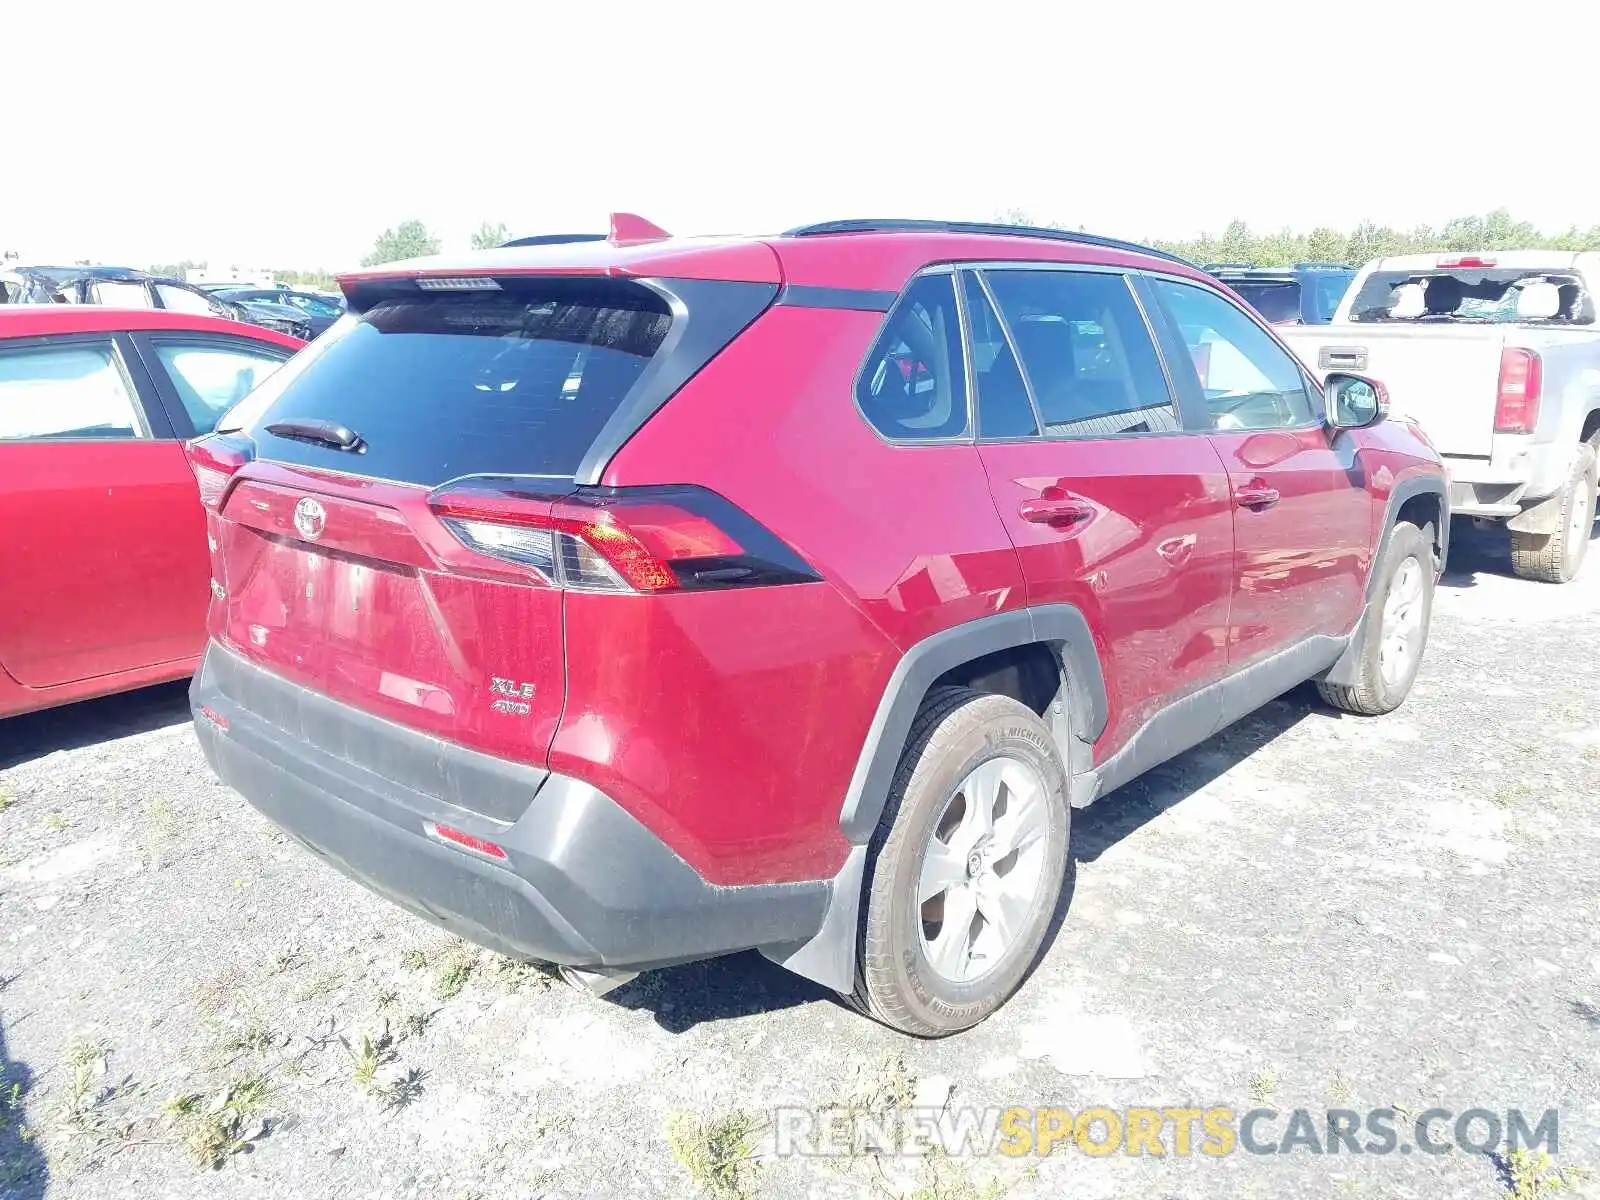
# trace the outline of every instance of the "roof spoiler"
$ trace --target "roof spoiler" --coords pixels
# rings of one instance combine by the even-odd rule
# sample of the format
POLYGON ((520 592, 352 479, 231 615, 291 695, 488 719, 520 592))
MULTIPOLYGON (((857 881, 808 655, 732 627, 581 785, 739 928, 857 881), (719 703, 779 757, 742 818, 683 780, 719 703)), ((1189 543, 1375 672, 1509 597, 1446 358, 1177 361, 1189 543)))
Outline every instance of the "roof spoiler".
POLYGON ((609 233, 557 234, 535 235, 511 240, 501 244, 500 248, 507 248, 603 241, 608 241, 614 244, 670 239, 670 233, 644 218, 632 213, 614 212, 609 215, 609 233))

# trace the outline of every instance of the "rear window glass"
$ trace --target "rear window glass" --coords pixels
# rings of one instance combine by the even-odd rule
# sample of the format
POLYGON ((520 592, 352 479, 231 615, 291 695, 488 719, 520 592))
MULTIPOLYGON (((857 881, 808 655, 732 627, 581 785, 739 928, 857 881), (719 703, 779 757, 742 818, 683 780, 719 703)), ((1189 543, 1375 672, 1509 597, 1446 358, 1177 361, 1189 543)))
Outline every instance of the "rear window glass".
POLYGON ((505 291, 405 295, 380 300, 360 316, 348 316, 219 422, 219 430, 242 429, 254 437, 261 457, 431 486, 468 473, 570 475, 663 343, 672 319, 663 301, 644 287, 622 282, 504 281, 505 291), (360 455, 269 433, 266 426, 294 418, 338 422, 357 433, 367 445, 360 455))
POLYGON ((1558 324, 1588 324, 1594 321, 1594 303, 1577 275, 1570 272, 1533 270, 1464 268, 1460 269, 1411 271, 1377 271, 1366 278, 1351 307, 1351 322, 1486 323, 1532 322, 1558 324), (1539 303, 1526 307, 1523 316, 1518 311, 1523 291, 1536 288, 1539 303))
POLYGON ((1294 281, 1253 282, 1240 280, 1229 282, 1232 289, 1264 318, 1271 323, 1279 324, 1299 322, 1302 318, 1301 303, 1301 285, 1294 281))

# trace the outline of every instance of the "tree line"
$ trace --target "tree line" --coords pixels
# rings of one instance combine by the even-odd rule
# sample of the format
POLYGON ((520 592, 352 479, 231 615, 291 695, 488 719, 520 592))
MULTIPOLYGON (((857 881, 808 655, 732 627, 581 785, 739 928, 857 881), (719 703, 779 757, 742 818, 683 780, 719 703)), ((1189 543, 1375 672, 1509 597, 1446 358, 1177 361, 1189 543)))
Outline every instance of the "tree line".
MULTIPOLYGON (((1201 264, 1250 263, 1260 266, 1285 266, 1300 262, 1334 262, 1358 266, 1374 258, 1411 253, 1515 249, 1600 250, 1600 224, 1553 233, 1538 230, 1531 222, 1516 220, 1506 208, 1499 208, 1485 214, 1453 217, 1438 228, 1425 224, 1404 230, 1366 220, 1347 231, 1322 226, 1302 233, 1285 227, 1275 232, 1257 232, 1241 219, 1232 220, 1220 234, 1204 233, 1193 239, 1148 238, 1147 243, 1201 264)), ((441 239, 420 219, 409 219, 381 232, 361 262, 368 266, 439 253, 441 239)), ((334 274, 325 270, 283 269, 272 272, 274 278, 290 284, 326 288, 334 287, 334 274)), ((506 223, 484 221, 469 239, 474 250, 502 245, 513 236, 506 223)), ((1069 229, 1066 224, 1036 220, 1023 210, 1009 208, 996 217, 1001 223, 1069 229)), ((153 267, 154 272, 182 277, 185 269, 206 264, 186 261, 153 267)))

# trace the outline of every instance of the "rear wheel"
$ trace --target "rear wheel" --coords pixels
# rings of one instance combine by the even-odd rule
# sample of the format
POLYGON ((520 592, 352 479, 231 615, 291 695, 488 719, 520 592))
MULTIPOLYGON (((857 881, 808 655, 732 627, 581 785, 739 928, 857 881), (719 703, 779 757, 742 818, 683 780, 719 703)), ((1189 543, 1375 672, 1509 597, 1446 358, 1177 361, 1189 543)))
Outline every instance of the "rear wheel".
POLYGON ((1513 573, 1522 578, 1553 583, 1569 583, 1578 573, 1590 542, 1595 516, 1597 467, 1595 448, 1585 444, 1563 492, 1556 531, 1548 534, 1511 531, 1511 557, 1513 573))
POLYGON ((1435 581, 1432 535, 1408 522, 1399 522, 1392 528, 1379 569, 1381 573, 1359 633, 1358 664, 1354 683, 1346 685, 1318 681, 1318 689, 1325 701, 1337 709, 1359 715, 1378 715, 1392 711, 1404 701, 1414 681, 1427 639, 1435 581))
POLYGON ((1046 727, 1032 711, 1012 698, 960 689, 942 689, 930 695, 912 728, 881 824, 873 837, 854 1000, 869 1015, 905 1033, 932 1038, 966 1029, 990 1015, 1017 989, 1040 950, 1063 885, 1070 823, 1066 772, 1046 727))

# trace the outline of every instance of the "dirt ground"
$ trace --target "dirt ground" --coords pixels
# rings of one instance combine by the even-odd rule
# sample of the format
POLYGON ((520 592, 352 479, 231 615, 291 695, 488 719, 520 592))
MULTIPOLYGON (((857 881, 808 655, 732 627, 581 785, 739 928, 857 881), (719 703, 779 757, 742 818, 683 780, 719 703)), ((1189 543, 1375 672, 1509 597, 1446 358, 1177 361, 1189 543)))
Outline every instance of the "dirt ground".
POLYGON ((0 723, 0 1198, 175 1197, 510 1198, 630 1195, 859 1196, 954 1200, 1042 1197, 1535 1197, 1592 1187, 1561 1167, 1600 1167, 1600 816, 1600 554, 1577 583, 1562 589, 1511 580, 1500 545, 1457 547, 1416 692, 1401 712, 1377 721, 1335 716, 1302 688, 1076 818, 1071 900, 1039 969, 1003 1012, 970 1033, 937 1043, 903 1039, 752 954, 646 975, 601 1001, 451 939, 349 882, 285 839, 210 776, 191 735, 182 687, 158 689, 0 723), (1006 1106, 1255 1108, 1425 1111, 1559 1112, 1555 1162, 1514 1165, 1489 1153, 1343 1153, 1089 1155, 1069 1137, 1048 1156, 777 1156, 775 1111, 784 1106, 872 1113, 914 1104, 951 1113, 1006 1106))

